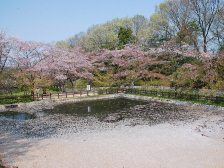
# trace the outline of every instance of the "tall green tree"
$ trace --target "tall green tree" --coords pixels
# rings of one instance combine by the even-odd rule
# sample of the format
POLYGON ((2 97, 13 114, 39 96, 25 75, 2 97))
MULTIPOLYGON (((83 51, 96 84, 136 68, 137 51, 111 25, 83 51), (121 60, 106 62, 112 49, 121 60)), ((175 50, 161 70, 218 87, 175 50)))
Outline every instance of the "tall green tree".
POLYGON ((131 18, 122 18, 120 19, 115 19, 104 24, 96 25, 92 27, 88 30, 86 34, 82 40, 81 45, 86 51, 92 51, 100 49, 109 49, 111 50, 117 48, 119 43, 118 34, 120 27, 129 28, 133 27, 132 26, 132 22, 131 18))
POLYGON ((140 15, 135 15, 132 19, 133 27, 132 25, 132 30, 134 35, 137 36, 137 35, 142 28, 147 24, 147 20, 144 16, 140 15))
POLYGON ((218 17, 218 13, 220 9, 221 8, 222 8, 221 0, 188 0, 190 1, 190 5, 192 12, 193 16, 197 21, 200 28, 203 45, 203 51, 206 52, 208 51, 208 42, 210 41, 211 37, 210 38, 211 29, 214 23, 216 17, 218 17))
POLYGON ((131 28, 127 28, 121 27, 119 30, 118 34, 119 44, 119 48, 123 48, 126 44, 130 44, 134 42, 134 38, 133 33, 131 28))

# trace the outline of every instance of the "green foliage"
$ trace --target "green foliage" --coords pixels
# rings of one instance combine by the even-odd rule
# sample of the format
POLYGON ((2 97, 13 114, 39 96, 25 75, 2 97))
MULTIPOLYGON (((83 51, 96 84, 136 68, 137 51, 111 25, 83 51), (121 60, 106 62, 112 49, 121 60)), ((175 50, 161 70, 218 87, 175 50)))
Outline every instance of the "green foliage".
POLYGON ((28 95, 24 95, 20 96, 0 96, 0 104, 10 104, 22 102, 24 103, 33 101, 33 100, 32 96, 28 95))
POLYGON ((180 57, 182 58, 177 61, 178 63, 178 65, 182 66, 182 65, 187 63, 188 64, 196 65, 201 66, 202 65, 202 61, 197 58, 193 57, 180 57))
POLYGON ((170 86, 170 81, 167 79, 163 79, 165 80, 153 80, 147 81, 139 80, 134 83, 136 87, 137 86, 170 86))
POLYGON ((143 86, 147 83, 146 82, 142 80, 138 80, 133 84, 136 86, 143 86))
POLYGON ((56 41, 56 46, 60 48, 69 48, 70 47, 68 43, 67 42, 67 41, 62 40, 57 42, 56 41))
POLYGON ((222 80, 224 80, 224 57, 220 57, 217 62, 217 67, 218 77, 222 80))
POLYGON ((189 57, 183 56, 179 54, 168 53, 164 53, 164 54, 159 56, 158 59, 159 60, 165 63, 159 64, 160 63, 150 65, 148 68, 148 70, 154 71, 158 73, 160 73, 167 76, 171 75, 176 72, 178 68, 179 68, 184 64, 190 64, 200 66, 198 67, 202 66, 202 64, 201 60, 198 59, 193 57, 189 57))
POLYGON ((48 89, 49 91, 58 92, 61 90, 57 87, 52 85, 53 86, 49 86, 48 89))
POLYGON ((119 44, 119 48, 123 48, 126 44, 130 44, 134 42, 134 36, 133 36, 131 28, 125 28, 121 27, 119 30, 118 34, 119 44))
POLYGON ((146 26, 147 22, 147 20, 144 16, 140 15, 137 15, 133 17, 132 20, 133 23, 132 30, 135 36, 137 35, 142 28, 146 26))
POLYGON ((214 88, 220 90, 224 90, 224 80, 219 80, 215 83, 214 88))
POLYGON ((60 48, 72 48, 76 46, 79 46, 81 43, 85 35, 85 33, 81 32, 65 40, 63 40, 56 42, 56 46, 60 48))
POLYGON ((14 73, 14 71, 9 69, 10 70, 6 70, 1 73, 0 74, 0 94, 1 92, 4 93, 9 93, 17 91, 19 87, 18 86, 18 82, 17 82, 15 77, 13 73, 14 73))
MULTIPOLYGON (((209 95, 205 93, 200 92, 200 91, 193 90, 189 90, 175 89, 177 90, 169 89, 153 89, 149 88, 151 89, 129 89, 125 92, 127 93, 130 94, 135 94, 153 97, 157 97, 163 99, 171 99, 183 101, 186 101, 194 103, 204 104, 220 106, 224 107, 224 102, 216 99, 215 95, 209 95), (211 97, 213 97, 213 100, 210 100, 211 97)), ((222 98, 224 97, 219 97, 222 98)))
POLYGON ((199 33, 200 29, 198 23, 194 20, 195 21, 190 21, 186 24, 182 25, 181 30, 176 33, 176 42, 181 45, 183 41, 185 43, 186 43, 190 45, 197 43, 199 33))
POLYGON ((78 79, 80 80, 76 80, 75 83, 75 88, 80 89, 86 88, 86 87, 88 83, 88 81, 84 79, 78 79))
POLYGON ((94 73, 93 84, 94 86, 99 87, 107 87, 112 86, 114 85, 114 81, 113 74, 112 70, 106 71, 108 72, 103 72, 96 70, 94 73))
POLYGON ((93 51, 94 50, 106 48, 107 49, 111 49, 109 50, 115 49, 118 43, 118 40, 117 33, 112 30, 108 30, 110 29, 105 25, 98 25, 93 27, 88 31, 88 32, 86 36, 84 38, 82 42, 82 46, 85 50, 89 51, 93 51))
POLYGON ((200 30, 200 28, 196 20, 192 20, 194 21, 190 21, 188 24, 188 27, 189 31, 193 32, 197 32, 197 34, 200 30))
POLYGON ((219 57, 217 59, 215 65, 216 65, 215 68, 216 68, 215 70, 217 73, 217 77, 216 81, 217 80, 215 84, 215 88, 217 89, 224 90, 224 59, 223 52, 221 52, 219 57))
POLYGON ((202 88, 206 85, 204 81, 203 80, 204 73, 202 69, 199 67, 195 66, 191 64, 190 63, 191 67, 187 68, 186 67, 182 67, 178 68, 176 72, 172 75, 172 83, 171 85, 176 87, 189 88, 194 88, 199 89, 197 88, 202 88))
POLYGON ((115 19, 104 24, 92 26, 87 32, 82 39, 80 43, 81 46, 87 51, 92 51, 100 49, 108 49, 112 50, 118 47, 119 42, 118 35, 118 34, 120 27, 129 28, 131 28, 133 24, 132 23, 132 19, 130 18, 124 18, 120 19, 115 19))
POLYGON ((224 51, 224 45, 222 45, 219 47, 219 51, 224 51))

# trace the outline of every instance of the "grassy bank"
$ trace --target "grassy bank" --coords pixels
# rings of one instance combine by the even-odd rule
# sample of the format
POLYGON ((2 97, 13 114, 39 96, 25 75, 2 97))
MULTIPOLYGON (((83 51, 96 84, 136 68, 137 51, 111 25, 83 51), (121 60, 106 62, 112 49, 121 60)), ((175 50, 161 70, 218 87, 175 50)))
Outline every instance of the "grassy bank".
POLYGON ((224 104, 223 97, 217 97, 211 96, 201 95, 197 93, 187 92, 181 92, 173 90, 165 90, 167 91, 161 90, 151 90, 133 89, 128 89, 126 92, 126 93, 134 95, 145 96, 154 97, 164 99, 176 100, 181 101, 186 101, 188 102, 202 104, 219 106, 224 107, 224 104))
POLYGON ((18 95, 13 95, 11 96, 0 96, 0 105, 9 104, 20 103, 24 103, 33 101, 33 100, 32 96, 28 95, 24 95, 16 96, 18 95))
MULTIPOLYGON (((97 95, 104 95, 122 93, 144 96, 155 97, 163 99, 169 99, 174 100, 185 101, 195 103, 211 105, 220 106, 224 107, 224 96, 217 96, 209 90, 212 93, 204 93, 200 91, 190 90, 186 90, 180 89, 182 90, 166 89, 159 89, 143 88, 145 89, 139 88, 133 88, 129 89, 123 88, 123 89, 113 87, 115 88, 100 88, 96 90, 97 95)), ((29 95, 24 95, 20 94, 22 95, 5 96, 7 95, 0 95, 0 105, 18 103, 22 102, 24 103, 33 101, 33 97, 29 95)), ((61 99, 62 98, 66 98, 66 99, 71 97, 71 95, 68 91, 68 93, 64 92, 66 93, 49 94, 52 96, 46 95, 45 94, 44 98, 48 98, 50 99, 56 96, 59 100, 59 94, 61 99)), ((75 98, 74 94, 71 98, 75 98)), ((85 93, 83 92, 83 94, 87 94, 85 93)), ((95 96, 95 91, 94 94, 95 96)))

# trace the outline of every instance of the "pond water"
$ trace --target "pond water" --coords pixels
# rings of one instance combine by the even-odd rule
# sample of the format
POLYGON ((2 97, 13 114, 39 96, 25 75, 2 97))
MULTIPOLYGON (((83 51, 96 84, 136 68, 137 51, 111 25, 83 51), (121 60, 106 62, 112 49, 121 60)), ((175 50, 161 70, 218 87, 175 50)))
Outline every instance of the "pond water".
POLYGON ((191 118, 191 114, 184 110, 179 106, 172 104, 158 102, 154 102, 135 100, 126 99, 122 98, 117 98, 119 99, 100 100, 80 102, 58 105, 54 109, 50 110, 45 110, 41 112, 36 112, 35 117, 24 113, 18 113, 8 112, 0 114, 0 132, 12 133, 20 136, 31 137, 37 137, 56 136, 60 135, 77 133, 91 130, 112 129, 119 125, 132 126, 144 124, 150 125, 155 124, 166 122, 171 122, 175 120, 183 120, 191 118))
POLYGON ((121 98, 117 98, 119 99, 104 100, 100 100, 90 101, 81 102, 66 104, 59 105, 54 108, 54 109, 49 111, 48 114, 50 115, 61 114, 69 116, 69 115, 72 116, 83 117, 92 116, 97 118, 100 119, 107 116, 111 114, 113 115, 114 114, 120 113, 123 111, 125 111, 125 113, 128 113, 128 109, 129 109, 138 105, 145 105, 149 103, 145 101, 134 100, 121 98))
POLYGON ((2 119, 6 118, 7 119, 17 120, 21 121, 33 119, 35 118, 35 116, 27 113, 21 113, 9 111, 7 112, 1 112, 0 114, 0 118, 2 119))

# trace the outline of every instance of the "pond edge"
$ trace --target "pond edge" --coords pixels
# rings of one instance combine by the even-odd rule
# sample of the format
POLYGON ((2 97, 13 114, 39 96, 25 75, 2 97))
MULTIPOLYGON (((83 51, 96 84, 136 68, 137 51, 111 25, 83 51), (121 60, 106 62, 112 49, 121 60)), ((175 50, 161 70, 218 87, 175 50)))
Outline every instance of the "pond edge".
POLYGON ((224 107, 218 107, 220 106, 201 104, 195 103, 177 100, 166 99, 162 98, 157 98, 153 97, 136 95, 126 94, 121 93, 119 94, 103 95, 97 96, 93 96, 77 98, 53 99, 48 99, 37 101, 30 102, 26 103, 17 103, 18 107, 14 108, 6 108, 5 105, 0 105, 0 112, 12 111, 17 112, 22 112, 32 114, 39 112, 45 109, 52 109, 56 106, 62 104, 68 103, 72 103, 84 101, 102 100, 109 99, 124 98, 131 99, 149 101, 162 102, 174 104, 182 106, 187 106, 185 105, 191 106, 202 107, 213 110, 215 109, 224 110, 224 107))

